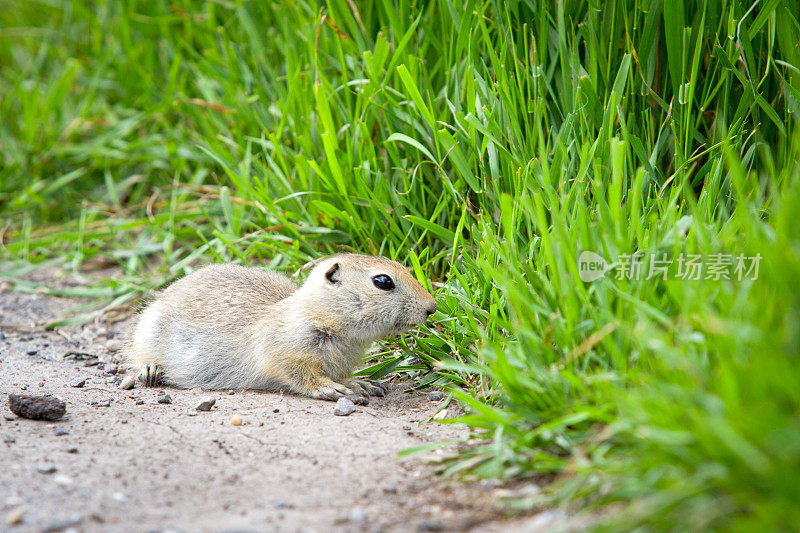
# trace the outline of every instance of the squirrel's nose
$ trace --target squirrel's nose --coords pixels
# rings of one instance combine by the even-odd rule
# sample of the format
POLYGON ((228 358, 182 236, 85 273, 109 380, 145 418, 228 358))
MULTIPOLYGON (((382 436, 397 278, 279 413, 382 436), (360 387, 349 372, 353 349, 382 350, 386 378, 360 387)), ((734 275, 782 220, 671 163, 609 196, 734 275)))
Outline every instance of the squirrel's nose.
POLYGON ((426 309, 426 314, 429 318, 432 314, 434 314, 437 308, 436 302, 432 301, 428 306, 426 309))

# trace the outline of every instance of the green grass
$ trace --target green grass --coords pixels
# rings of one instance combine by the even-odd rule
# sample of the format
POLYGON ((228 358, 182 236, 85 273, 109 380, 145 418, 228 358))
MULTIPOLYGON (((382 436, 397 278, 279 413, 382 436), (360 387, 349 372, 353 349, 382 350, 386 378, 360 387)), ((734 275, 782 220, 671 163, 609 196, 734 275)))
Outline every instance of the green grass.
MULTIPOLYGON (((422 336, 406 338, 368 371, 377 375, 406 370, 422 386, 447 383, 471 412, 460 420, 478 429, 475 440, 445 466, 447 472, 508 479, 531 477, 546 485, 539 498, 516 504, 594 509, 611 504, 599 528, 791 530, 800 522, 800 250, 800 103, 800 27, 796 2, 788 0, 697 2, 632 1, 408 3, 331 1, 325 3, 232 1, 0 2, 0 204, 5 272, 55 260, 80 273, 100 258, 111 258, 123 268, 123 278, 98 282, 81 291, 119 306, 205 261, 238 261, 288 271, 319 255, 349 249, 401 259, 435 289, 440 311, 422 336), (576 259, 586 249, 612 260, 634 253, 674 260, 667 279, 617 279, 613 272, 597 282, 581 282, 576 259), (761 258, 757 280, 676 279, 680 254, 761 258)), ((41 290, 17 281, 18 290, 41 290)))

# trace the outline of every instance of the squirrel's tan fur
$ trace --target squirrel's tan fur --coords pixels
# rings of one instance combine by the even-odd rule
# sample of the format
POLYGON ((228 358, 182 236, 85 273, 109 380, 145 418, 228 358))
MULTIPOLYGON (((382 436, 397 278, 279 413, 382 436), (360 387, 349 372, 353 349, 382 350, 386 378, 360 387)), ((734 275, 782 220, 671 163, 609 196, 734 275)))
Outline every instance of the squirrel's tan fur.
POLYGON ((177 281, 162 292, 143 310, 125 351, 126 358, 147 385, 157 381, 183 388, 285 390, 314 397, 333 400, 341 396, 362 392, 380 394, 379 386, 367 380, 351 380, 351 373, 371 343, 382 337, 407 330, 425 321, 437 309, 434 299, 402 265, 384 258, 344 253, 317 263, 300 288, 281 274, 230 264, 209 265, 177 281), (373 280, 381 274, 389 276, 395 287, 390 290, 381 290, 373 280))

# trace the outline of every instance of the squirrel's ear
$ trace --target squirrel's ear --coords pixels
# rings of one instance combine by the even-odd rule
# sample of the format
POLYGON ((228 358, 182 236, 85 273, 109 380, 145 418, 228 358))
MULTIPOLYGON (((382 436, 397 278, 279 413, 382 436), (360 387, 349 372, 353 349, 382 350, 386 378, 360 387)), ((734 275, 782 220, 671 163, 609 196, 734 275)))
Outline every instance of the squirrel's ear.
POLYGON ((338 283, 340 279, 340 273, 339 275, 340 266, 338 262, 330 267, 325 274, 326 279, 331 283, 334 284, 338 283))

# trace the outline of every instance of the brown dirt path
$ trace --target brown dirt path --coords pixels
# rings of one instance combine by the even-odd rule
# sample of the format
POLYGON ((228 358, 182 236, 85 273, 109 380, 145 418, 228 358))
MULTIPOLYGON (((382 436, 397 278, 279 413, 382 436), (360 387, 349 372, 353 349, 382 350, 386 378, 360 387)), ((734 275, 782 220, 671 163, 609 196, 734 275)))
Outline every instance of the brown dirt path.
MULTIPOLYGON (((72 533, 103 531, 182 532, 449 531, 529 532, 582 529, 557 510, 523 518, 505 520, 497 497, 510 492, 494 483, 464 484, 434 476, 433 468, 418 455, 399 460, 398 451, 423 444, 461 438, 469 431, 465 427, 425 422, 436 412, 440 402, 429 400, 426 393, 405 393, 403 384, 391 384, 389 394, 345 417, 333 416, 334 403, 294 396, 247 391, 222 392, 165 388, 119 390, 120 375, 111 373, 119 361, 112 345, 125 337, 131 320, 110 324, 100 322, 48 331, 40 327, 79 305, 79 300, 15 292, 0 278, 0 532, 66 531, 72 533), (13 393, 57 395, 67 403, 67 415, 55 423, 16 418, 8 408, 8 395, 13 393), (217 400, 211 412, 197 412, 193 407, 211 395, 217 400), (83 388, 69 386, 76 377, 86 379, 83 388), (164 391, 172 398, 169 404, 156 401, 164 391), (233 414, 242 417, 242 426, 231 425, 233 414)), ((64 286, 83 283, 49 271, 38 271, 25 279, 64 286)))
POLYGON ((77 302, 46 296, 6 292, 0 293, 0 459, 1 530, 18 531, 70 530, 86 531, 362 531, 466 530, 498 514, 489 486, 445 483, 417 458, 397 459, 399 450, 430 442, 462 437, 465 428, 420 422, 434 415, 438 404, 423 393, 404 393, 402 385, 392 385, 387 398, 377 399, 348 417, 333 416, 334 403, 293 396, 246 391, 232 393, 168 389, 172 404, 157 403, 159 389, 118 390, 119 376, 107 373, 116 362, 115 354, 106 349, 107 340, 122 340, 128 322, 111 325, 99 323, 50 331, 30 327, 53 319, 77 302), (8 408, 8 393, 55 394, 67 402, 67 415, 56 423, 15 418, 8 408), (201 397, 217 397, 213 411, 197 413, 194 409, 201 397), (82 389, 68 385, 75 378, 87 379, 82 389), (98 359, 66 356, 71 352, 94 354, 98 359), (243 426, 232 426, 231 416, 241 415, 243 426), (92 403, 110 401, 108 408, 92 403))

